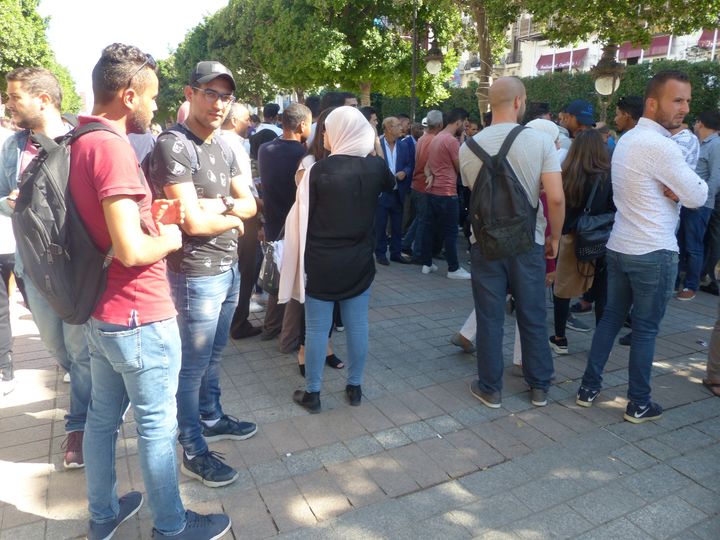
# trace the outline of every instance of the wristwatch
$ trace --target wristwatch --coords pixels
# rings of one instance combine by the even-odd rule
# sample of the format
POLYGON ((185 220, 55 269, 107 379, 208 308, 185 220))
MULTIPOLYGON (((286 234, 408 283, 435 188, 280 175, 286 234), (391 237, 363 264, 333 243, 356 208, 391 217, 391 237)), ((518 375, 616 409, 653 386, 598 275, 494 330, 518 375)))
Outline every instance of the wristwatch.
POLYGON ((220 198, 224 205, 225 205, 226 209, 223 213, 223 215, 227 215, 229 213, 233 210, 235 205, 235 201, 233 197, 224 195, 223 194, 220 198))

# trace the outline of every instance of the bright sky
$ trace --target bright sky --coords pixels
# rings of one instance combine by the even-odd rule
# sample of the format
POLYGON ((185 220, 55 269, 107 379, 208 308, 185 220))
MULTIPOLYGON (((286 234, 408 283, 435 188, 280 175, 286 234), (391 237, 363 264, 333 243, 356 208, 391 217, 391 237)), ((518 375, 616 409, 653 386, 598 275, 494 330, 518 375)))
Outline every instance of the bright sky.
POLYGON ((48 38, 59 62, 69 69, 75 81, 77 90, 86 94, 87 106, 92 107, 91 72, 105 46, 115 42, 120 42, 137 46, 157 59, 164 59, 183 40, 187 32, 209 15, 227 4, 229 0, 125 0, 121 1, 95 0, 41 0, 38 10, 42 16, 51 16, 48 31, 48 38))

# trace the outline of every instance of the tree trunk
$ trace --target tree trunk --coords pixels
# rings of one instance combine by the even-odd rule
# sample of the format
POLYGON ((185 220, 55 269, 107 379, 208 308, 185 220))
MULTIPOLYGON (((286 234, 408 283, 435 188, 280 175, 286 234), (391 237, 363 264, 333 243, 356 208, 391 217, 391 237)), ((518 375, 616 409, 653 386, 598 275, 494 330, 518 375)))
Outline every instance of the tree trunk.
POLYGON ((370 106, 370 99, 371 81, 365 81, 360 84, 361 97, 361 101, 360 106, 370 106))
POLYGON ((479 81, 479 85, 476 94, 479 110, 482 116, 489 110, 488 92, 490 85, 490 80, 492 73, 493 60, 492 59, 492 47, 488 25, 487 16, 487 12, 483 1, 474 2, 472 9, 472 15, 475 23, 478 39, 478 48, 480 64, 479 81))
POLYGON ((299 103, 304 104, 305 102, 305 98, 304 89, 300 88, 296 88, 295 91, 297 99, 299 103))

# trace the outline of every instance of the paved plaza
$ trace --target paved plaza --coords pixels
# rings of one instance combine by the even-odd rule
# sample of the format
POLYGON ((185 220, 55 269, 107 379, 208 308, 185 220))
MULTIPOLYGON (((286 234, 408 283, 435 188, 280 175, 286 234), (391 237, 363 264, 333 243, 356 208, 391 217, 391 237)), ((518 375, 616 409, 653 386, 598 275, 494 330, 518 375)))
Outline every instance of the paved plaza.
MULTIPOLYGON (((676 538, 717 540, 720 535, 720 402, 701 385, 710 333, 716 317, 718 299, 701 292, 693 302, 671 301, 657 341, 652 396, 667 410, 660 422, 632 425, 623 421, 629 348, 616 346, 608 364, 604 392, 591 410, 575 406, 575 394, 593 333, 568 332, 570 355, 555 358, 556 378, 547 408, 532 407, 523 380, 510 374, 514 319, 507 318, 503 340, 507 366, 502 409, 490 410, 473 398, 467 387, 476 372, 476 359, 448 343, 472 309, 470 282, 446 280, 443 261, 437 274, 422 275, 418 266, 379 267, 372 293, 370 312, 370 346, 362 406, 349 408, 344 399, 345 371, 326 368, 322 398, 323 414, 310 415, 291 402, 292 391, 303 386, 294 355, 279 354, 276 340, 264 343, 257 338, 230 343, 223 359, 223 402, 226 413, 259 423, 259 432, 252 440, 211 444, 241 475, 231 486, 213 489, 180 475, 182 496, 187 507, 200 512, 226 512, 232 517, 234 538, 450 539, 461 538, 524 539, 559 538, 606 539, 676 538)), ((87 517, 84 472, 62 468, 63 415, 69 400, 69 386, 40 341, 28 312, 17 304, 13 308, 17 389, 0 403, 0 540, 84 538, 87 517)), ((139 467, 134 423, 129 413, 118 440, 117 474, 120 492, 144 489, 139 467)), ((151 538, 150 514, 147 505, 118 531, 117 539, 151 538)), ((338 357, 346 359, 344 334, 332 334, 338 357)), ((552 310, 548 304, 548 323, 552 324, 552 310)), ((593 326, 593 316, 581 319, 593 326)))

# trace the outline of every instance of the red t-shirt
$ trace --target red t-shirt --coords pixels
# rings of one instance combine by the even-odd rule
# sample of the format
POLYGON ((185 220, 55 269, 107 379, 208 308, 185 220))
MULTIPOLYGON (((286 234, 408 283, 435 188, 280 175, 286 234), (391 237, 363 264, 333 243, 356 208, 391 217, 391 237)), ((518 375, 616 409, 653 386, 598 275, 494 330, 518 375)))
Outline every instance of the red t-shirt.
POLYGON ((452 196, 457 195, 457 180, 458 172, 455 168, 453 159, 458 160, 459 156, 460 143, 457 139, 445 131, 441 131, 430 143, 428 161, 430 170, 434 177, 432 186, 426 191, 430 194, 442 196, 452 196))
MULTIPOLYGON (((145 181, 133 150, 125 134, 118 135, 102 130, 85 135, 74 142, 71 148, 70 175, 69 183, 71 194, 82 220, 94 242, 103 252, 110 248, 111 241, 101 202, 106 197, 124 195, 137 201, 142 221, 153 236, 158 234, 150 212, 152 197, 148 185, 145 181)), ((108 269, 107 286, 93 313, 93 317, 105 322, 132 327, 159 321, 174 317, 176 313, 166 275, 165 259, 146 266, 126 267, 114 259, 108 269)), ((95 120, 113 127, 101 117, 81 116, 79 120, 80 126, 95 120)))
POLYGON ((416 154, 415 167, 412 180, 411 189, 421 193, 426 193, 426 177, 424 171, 428 158, 430 144, 436 135, 432 133, 426 133, 417 141, 416 148, 416 154))

